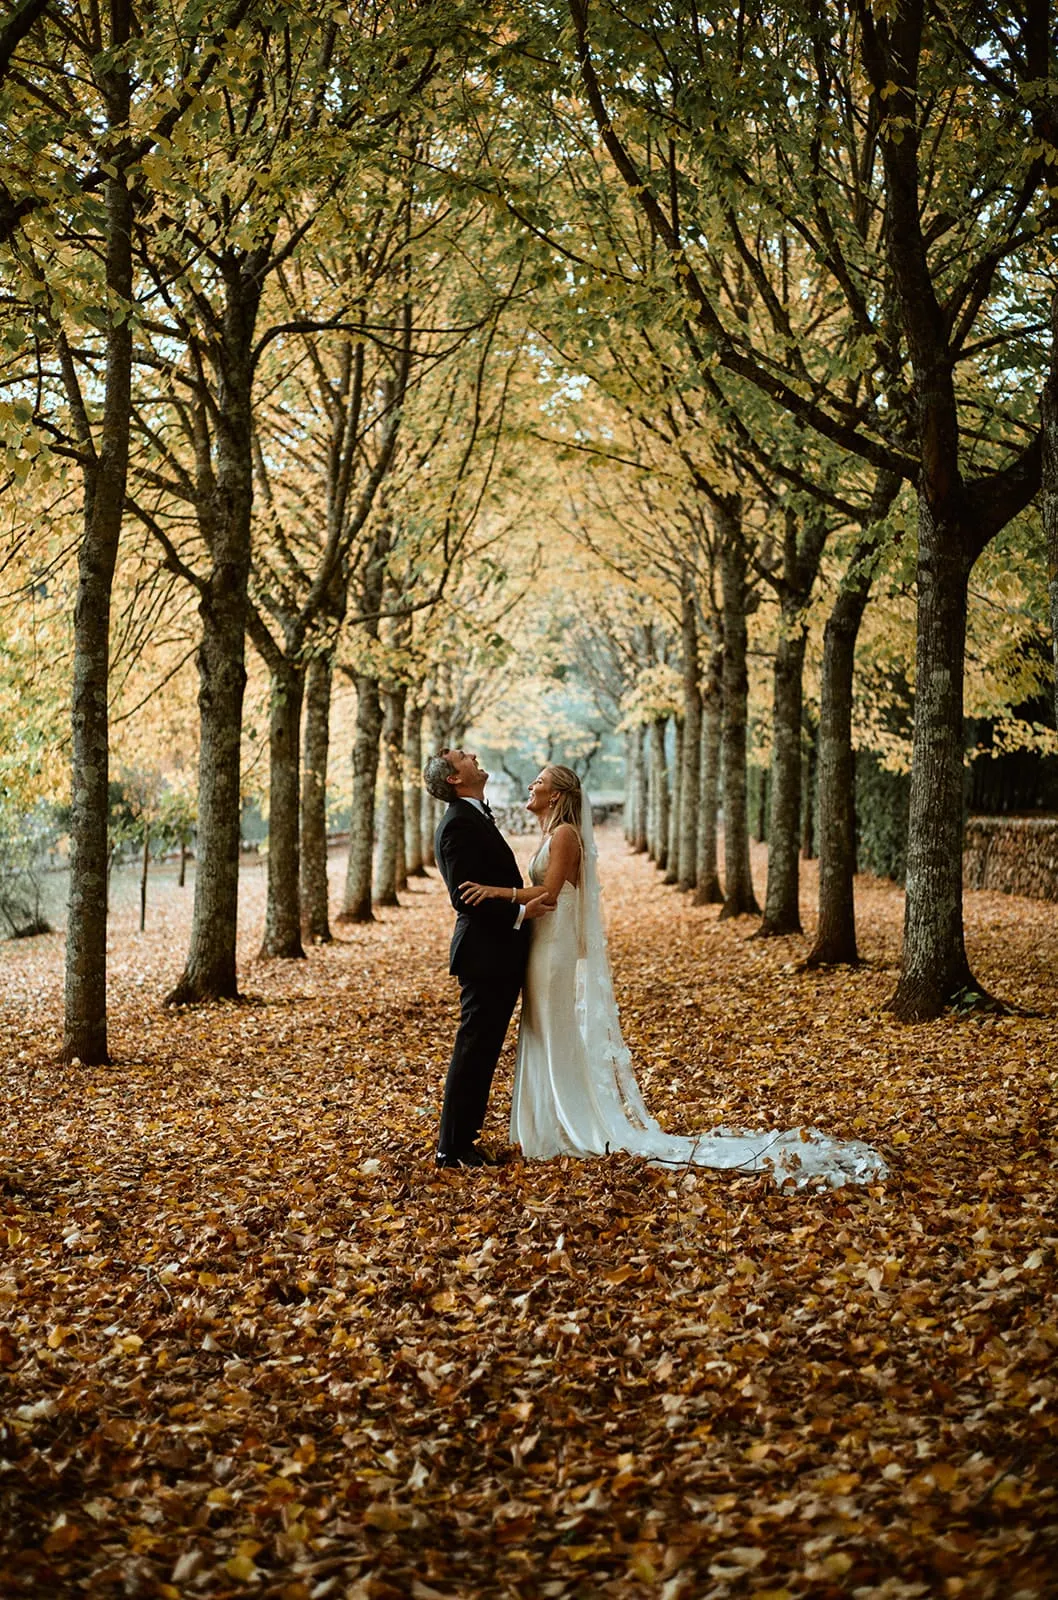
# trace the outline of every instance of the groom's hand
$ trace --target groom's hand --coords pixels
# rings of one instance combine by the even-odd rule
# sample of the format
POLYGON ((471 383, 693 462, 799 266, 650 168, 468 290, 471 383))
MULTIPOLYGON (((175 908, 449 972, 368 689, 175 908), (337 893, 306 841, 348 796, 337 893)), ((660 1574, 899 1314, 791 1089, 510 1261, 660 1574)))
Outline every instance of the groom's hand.
POLYGON ((532 898, 526 905, 523 920, 535 919, 547 914, 555 908, 556 900, 543 895, 532 898))

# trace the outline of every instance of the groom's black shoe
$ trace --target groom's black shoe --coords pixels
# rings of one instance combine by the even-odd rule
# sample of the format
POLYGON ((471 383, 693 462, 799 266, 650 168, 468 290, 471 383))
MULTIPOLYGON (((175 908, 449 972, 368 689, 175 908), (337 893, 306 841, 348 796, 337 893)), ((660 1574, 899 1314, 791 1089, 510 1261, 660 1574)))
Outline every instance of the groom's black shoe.
POLYGON ((475 1145, 457 1154, 448 1154, 438 1153, 435 1165, 439 1168, 464 1167, 489 1167, 498 1165, 496 1159, 480 1147, 475 1145))
POLYGON ((482 1146, 475 1144, 464 1154, 463 1159, 467 1165, 497 1167, 500 1163, 498 1159, 482 1146))

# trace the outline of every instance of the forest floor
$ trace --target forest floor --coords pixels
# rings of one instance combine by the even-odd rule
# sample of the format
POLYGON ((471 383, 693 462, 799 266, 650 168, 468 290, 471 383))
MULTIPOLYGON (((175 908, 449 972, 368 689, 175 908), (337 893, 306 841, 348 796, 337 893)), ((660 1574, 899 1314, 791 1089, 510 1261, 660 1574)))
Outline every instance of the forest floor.
MULTIPOLYGON (((876 1143, 890 1178, 870 1189, 780 1191, 768 1177, 656 1172, 630 1156, 436 1172, 431 1148, 457 1003, 445 966, 451 914, 437 877, 416 883, 403 905, 296 963, 260 962, 264 865, 245 867, 240 1005, 165 1012, 159 1004, 185 957, 192 893, 157 874, 142 936, 131 905, 117 905, 111 941, 111 1067, 59 1067, 63 949, 58 934, 0 947, 3 1126, 0 1156, 0 1595, 394 1600, 571 1598, 1058 1596, 1056 1021, 1058 928, 1055 906, 980 892, 967 897, 968 948, 980 981, 1027 1012, 900 1027, 882 1009, 896 979, 903 897, 891 884, 859 882, 860 969, 803 973, 806 939, 750 940, 754 924, 693 907, 604 829, 603 878, 623 1022, 647 1104, 673 1131, 807 1124, 876 1143)), ((493 1093, 491 1144, 503 1146, 513 1054, 509 1043, 493 1093)), ((815 882, 807 870, 803 913, 811 924, 815 882)))

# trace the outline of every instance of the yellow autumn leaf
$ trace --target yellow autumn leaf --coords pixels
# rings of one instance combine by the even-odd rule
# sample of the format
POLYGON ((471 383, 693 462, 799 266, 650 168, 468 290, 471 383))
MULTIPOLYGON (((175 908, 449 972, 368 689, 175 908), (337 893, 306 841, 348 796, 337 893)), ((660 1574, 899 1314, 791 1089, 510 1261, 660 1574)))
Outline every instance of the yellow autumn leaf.
POLYGON ((409 1508, 385 1503, 373 1503, 366 1508, 363 1515, 364 1524, 380 1531, 391 1532, 400 1530, 408 1526, 412 1519, 409 1508))
POLYGON ((612 1286, 618 1286, 636 1276, 636 1268, 627 1265, 603 1273, 603 1281, 612 1286))
POLYGON ((848 1495, 860 1483, 860 1476, 855 1473, 835 1473, 821 1479, 818 1486, 820 1491, 837 1495, 848 1495))

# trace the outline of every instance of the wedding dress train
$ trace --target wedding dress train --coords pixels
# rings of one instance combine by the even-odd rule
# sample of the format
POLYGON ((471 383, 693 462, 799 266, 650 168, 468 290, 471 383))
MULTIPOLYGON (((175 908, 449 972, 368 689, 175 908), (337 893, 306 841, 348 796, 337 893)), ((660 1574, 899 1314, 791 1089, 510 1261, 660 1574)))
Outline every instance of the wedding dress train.
MULTIPOLYGON (((880 1154, 865 1142, 836 1140, 813 1128, 755 1133, 717 1128, 699 1135, 667 1134, 645 1108, 620 1030, 602 919, 596 854, 590 818, 585 818, 580 885, 563 884, 554 911, 533 923, 517 1048, 510 1136, 528 1158, 597 1155, 620 1151, 641 1155, 655 1164, 773 1172, 777 1181, 800 1185, 821 1177, 833 1186, 879 1181, 887 1172, 880 1154)), ((551 841, 547 837, 529 867, 532 882, 543 882, 551 841)))

